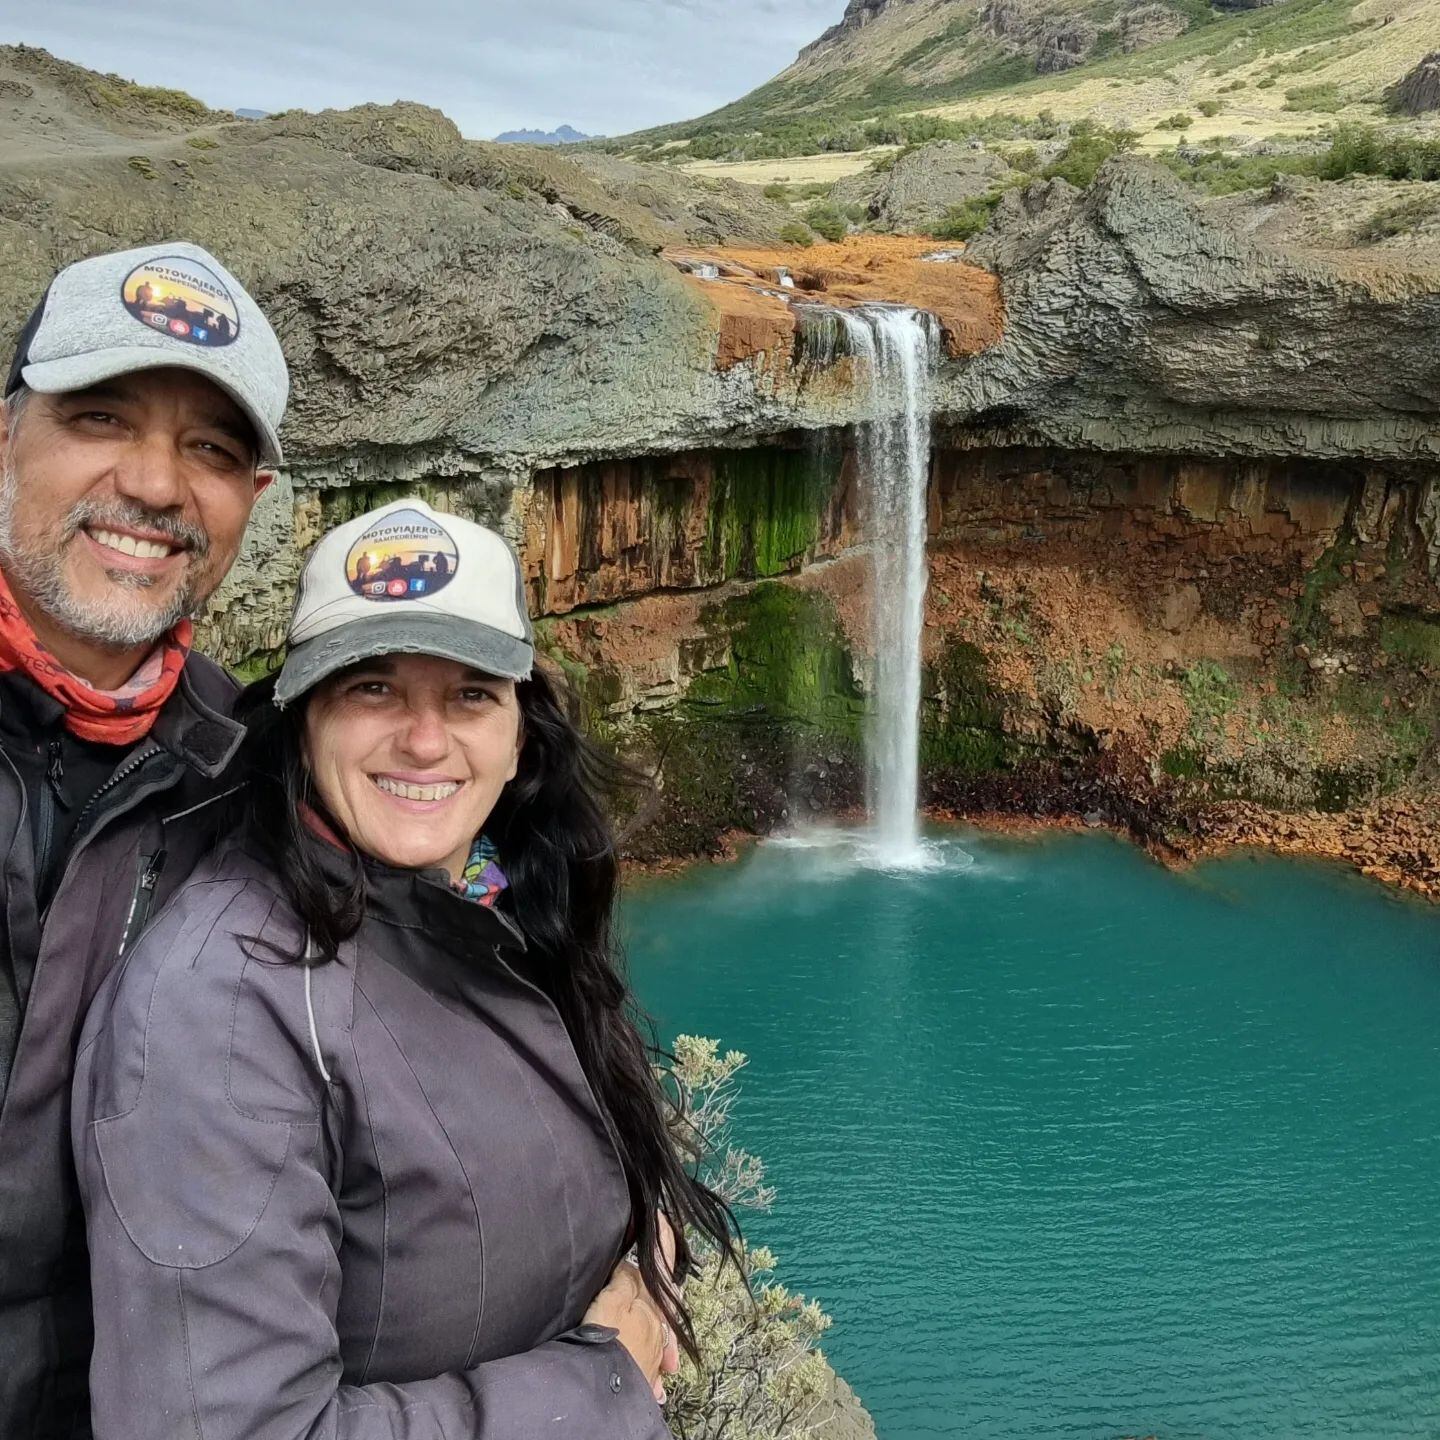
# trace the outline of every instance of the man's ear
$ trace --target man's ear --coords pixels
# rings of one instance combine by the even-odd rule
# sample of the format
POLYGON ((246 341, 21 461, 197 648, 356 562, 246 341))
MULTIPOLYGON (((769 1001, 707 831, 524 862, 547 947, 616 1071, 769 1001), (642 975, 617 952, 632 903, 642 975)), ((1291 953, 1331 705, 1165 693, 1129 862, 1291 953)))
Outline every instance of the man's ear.
POLYGON ((256 500, 275 481, 276 475, 275 471, 257 470, 255 476, 255 496, 256 500))

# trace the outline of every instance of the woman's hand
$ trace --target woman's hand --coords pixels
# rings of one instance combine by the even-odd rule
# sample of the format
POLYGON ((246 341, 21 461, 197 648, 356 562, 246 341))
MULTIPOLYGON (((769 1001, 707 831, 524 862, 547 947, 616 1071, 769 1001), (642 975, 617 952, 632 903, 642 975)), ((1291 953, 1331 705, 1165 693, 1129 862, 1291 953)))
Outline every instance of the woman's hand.
POLYGON ((657 1402, 664 1401, 663 1375, 674 1370, 665 1368, 675 1349, 673 1334, 645 1287, 638 1268, 630 1261, 622 1261, 615 1269, 609 1281, 591 1304, 584 1317, 584 1323, 603 1325, 617 1330, 619 1340, 651 1385, 657 1402))
MULTIPOLYGON (((663 1376, 675 1373, 679 1367, 678 1343, 674 1332, 645 1286, 638 1267, 623 1260, 616 1268, 606 1286, 593 1301, 584 1318, 585 1322, 604 1325, 617 1330, 619 1339, 650 1383, 657 1402, 663 1403, 665 1396, 663 1376)), ((665 1274, 674 1276, 676 1245, 673 1229, 663 1213, 659 1213, 657 1249, 661 1267, 665 1274)))

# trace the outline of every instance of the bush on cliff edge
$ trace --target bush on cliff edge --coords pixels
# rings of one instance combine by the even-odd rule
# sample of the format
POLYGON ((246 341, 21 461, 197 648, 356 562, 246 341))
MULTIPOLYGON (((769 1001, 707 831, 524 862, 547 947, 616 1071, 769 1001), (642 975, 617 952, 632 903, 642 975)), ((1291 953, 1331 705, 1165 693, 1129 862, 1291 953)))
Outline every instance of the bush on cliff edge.
MULTIPOLYGON (((701 1350, 700 1366, 683 1357, 680 1372, 667 1381, 666 1419, 677 1440, 796 1440, 813 1432, 828 1392, 829 1370, 816 1345, 831 1322, 818 1306, 768 1279, 776 1264, 772 1252, 760 1247, 742 1247, 743 1275, 692 1234, 698 1264, 685 1289, 701 1350)), ((682 1035, 675 1040, 673 1066, 662 1077, 680 1103, 683 1125, 677 1141, 683 1151, 705 1155, 705 1178, 735 1210, 766 1210, 773 1202, 773 1190, 765 1184, 763 1162, 731 1144, 730 1115, 737 1092, 736 1077, 747 1058, 735 1050, 721 1056, 714 1040, 682 1035)))

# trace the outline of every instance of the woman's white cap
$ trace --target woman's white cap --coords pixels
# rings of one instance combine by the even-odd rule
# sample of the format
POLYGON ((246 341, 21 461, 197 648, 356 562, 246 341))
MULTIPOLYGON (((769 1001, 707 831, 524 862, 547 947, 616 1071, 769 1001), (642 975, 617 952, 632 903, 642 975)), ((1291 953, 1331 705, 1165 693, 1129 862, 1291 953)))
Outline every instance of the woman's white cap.
POLYGON ((526 606, 520 562, 502 536, 473 522, 437 512, 417 497, 391 503, 337 527, 319 540, 303 568, 288 637, 289 651, 276 683, 275 703, 284 706, 335 672, 360 660, 398 653, 427 654, 454 660, 488 674, 516 680, 529 678, 533 663, 533 633, 526 606))

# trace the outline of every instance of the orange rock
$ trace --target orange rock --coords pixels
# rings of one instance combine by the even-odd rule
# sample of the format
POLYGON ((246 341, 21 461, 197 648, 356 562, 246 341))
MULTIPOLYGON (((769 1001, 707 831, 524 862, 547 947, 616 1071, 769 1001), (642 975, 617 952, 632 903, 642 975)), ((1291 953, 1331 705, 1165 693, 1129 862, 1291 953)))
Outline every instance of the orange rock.
POLYGON ((809 248, 760 249, 666 250, 663 256, 680 265, 714 264, 723 278, 712 281, 686 276, 716 310, 721 338, 716 363, 723 369, 761 352, 771 355, 783 331, 786 354, 793 343, 793 302, 811 299, 842 308, 877 302, 905 304, 935 313, 943 328, 947 352, 954 358, 972 355, 998 342, 1003 330, 1003 302, 998 278, 979 267, 953 261, 929 262, 921 257, 940 248, 932 241, 915 237, 856 236, 835 244, 818 244, 809 248), (775 296, 782 267, 795 284, 787 299, 775 296))

